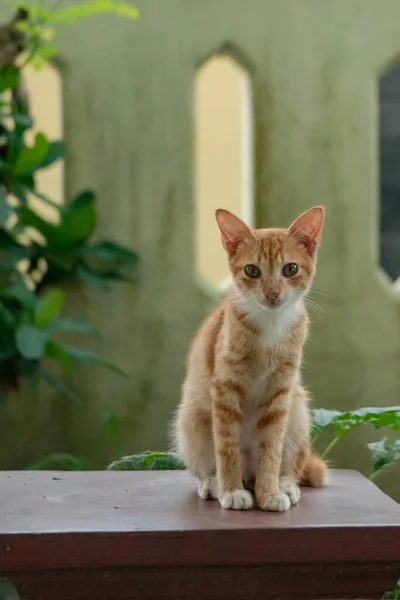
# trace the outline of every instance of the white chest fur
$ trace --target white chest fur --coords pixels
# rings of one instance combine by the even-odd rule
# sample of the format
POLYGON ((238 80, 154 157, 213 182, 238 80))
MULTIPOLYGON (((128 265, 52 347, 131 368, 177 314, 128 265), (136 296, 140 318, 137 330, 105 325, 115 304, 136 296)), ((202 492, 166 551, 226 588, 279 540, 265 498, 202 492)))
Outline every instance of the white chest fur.
POLYGON ((299 300, 290 303, 286 303, 281 306, 272 309, 263 306, 252 297, 239 297, 236 302, 238 308, 246 314, 249 320, 260 332, 260 344, 263 349, 271 348, 281 343, 287 334, 289 329, 295 322, 298 317, 300 309, 301 301, 299 300))

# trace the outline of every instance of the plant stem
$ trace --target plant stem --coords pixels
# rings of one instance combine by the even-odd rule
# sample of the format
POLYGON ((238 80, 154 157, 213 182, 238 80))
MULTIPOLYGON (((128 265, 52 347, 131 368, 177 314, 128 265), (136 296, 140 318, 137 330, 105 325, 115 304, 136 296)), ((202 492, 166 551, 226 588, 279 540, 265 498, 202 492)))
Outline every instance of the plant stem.
POLYGON ((375 470, 377 471, 372 472, 370 476, 367 478, 371 481, 373 481, 378 474, 379 474, 380 470, 375 470))
POLYGON ((322 459, 326 458, 329 453, 334 447, 337 443, 339 441, 340 437, 335 437, 326 448, 324 452, 322 453, 321 457, 322 459))
POLYGON ((317 433, 312 437, 311 442, 312 447, 315 447, 315 444, 319 437, 320 437, 320 433, 317 433))

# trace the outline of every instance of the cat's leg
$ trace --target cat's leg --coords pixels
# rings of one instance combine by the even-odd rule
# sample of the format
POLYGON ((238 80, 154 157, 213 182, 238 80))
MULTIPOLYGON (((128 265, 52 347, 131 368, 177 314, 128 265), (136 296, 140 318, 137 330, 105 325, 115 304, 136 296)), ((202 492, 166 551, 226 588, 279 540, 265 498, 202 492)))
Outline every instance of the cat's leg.
MULTIPOLYGON (((297 455, 292 452, 291 451, 290 456, 284 454, 282 464, 279 485, 280 490, 286 494, 289 498, 291 505, 295 505, 300 501, 301 495, 299 484, 299 479, 296 470, 297 455)), ((304 451, 298 451, 301 453, 304 451)))
POLYGON ((274 375, 269 384, 266 398, 258 406, 258 414, 257 429, 259 440, 259 448, 255 492, 258 504, 261 509, 280 512, 288 510, 292 506, 288 495, 280 489, 280 473, 282 460, 284 439, 288 422, 289 413, 291 402, 291 387, 295 373, 295 366, 286 369, 274 375))
POLYGON ((179 409, 175 425, 175 430, 176 448, 189 472, 198 480, 198 495, 205 500, 218 498, 218 484, 216 476, 216 469, 212 430, 211 413, 203 411, 197 407, 195 402, 186 401, 182 403, 179 409))
POLYGON ((293 390, 285 436, 281 468, 280 489, 289 496, 290 501, 292 505, 296 504, 300 501, 301 494, 299 485, 303 468, 309 452, 309 430, 308 397, 307 393, 299 385, 293 390))
POLYGON ((253 507, 253 498, 250 492, 244 489, 242 478, 242 463, 240 445, 240 427, 242 419, 242 412, 241 407, 243 400, 243 390, 240 384, 230 380, 215 379, 212 383, 213 407, 213 433, 216 458, 217 474, 220 490, 219 498, 221 506, 226 509, 239 510, 247 510, 253 507))
POLYGON ((205 500, 209 500, 213 499, 214 500, 218 499, 219 494, 219 490, 218 481, 216 475, 213 475, 199 480, 198 489, 198 494, 201 498, 205 500))

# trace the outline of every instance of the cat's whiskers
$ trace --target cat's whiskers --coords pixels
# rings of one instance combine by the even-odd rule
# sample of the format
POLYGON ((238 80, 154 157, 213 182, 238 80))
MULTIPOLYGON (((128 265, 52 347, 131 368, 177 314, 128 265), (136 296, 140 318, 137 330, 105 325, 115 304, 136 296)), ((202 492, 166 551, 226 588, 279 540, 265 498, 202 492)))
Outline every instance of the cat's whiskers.
POLYGON ((306 307, 315 312, 315 313, 318 317, 322 317, 324 310, 320 305, 311 299, 312 298, 307 297, 304 302, 305 302, 306 307))
POLYGON ((322 296, 330 300, 333 300, 333 297, 325 293, 313 289, 310 291, 310 295, 317 295, 322 296))

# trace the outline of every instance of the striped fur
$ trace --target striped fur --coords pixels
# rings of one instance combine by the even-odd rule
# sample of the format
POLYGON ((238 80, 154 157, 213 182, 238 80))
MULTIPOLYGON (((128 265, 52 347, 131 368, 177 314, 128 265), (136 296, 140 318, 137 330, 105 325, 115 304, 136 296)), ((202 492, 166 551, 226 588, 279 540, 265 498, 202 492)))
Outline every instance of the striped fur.
POLYGON ((187 363, 187 372, 174 426, 175 443, 188 469, 199 481, 199 495, 204 498, 218 498, 222 506, 229 509, 250 509, 253 505, 252 482, 258 507, 266 510, 283 511, 300 500, 299 484, 324 485, 326 465, 310 451, 308 397, 301 384, 300 369, 303 346, 307 335, 308 319, 304 301, 313 279, 324 214, 320 206, 303 213, 288 229, 250 230, 243 222, 227 211, 217 211, 217 220, 233 277, 233 286, 225 300, 207 318, 193 340, 187 363), (256 278, 246 275, 246 264, 258 267, 260 276, 256 278), (282 268, 289 263, 297 264, 297 272, 288 276, 282 268))

